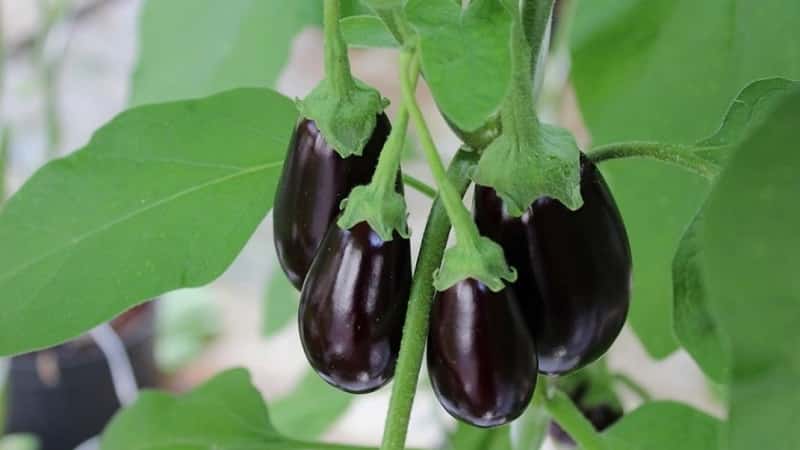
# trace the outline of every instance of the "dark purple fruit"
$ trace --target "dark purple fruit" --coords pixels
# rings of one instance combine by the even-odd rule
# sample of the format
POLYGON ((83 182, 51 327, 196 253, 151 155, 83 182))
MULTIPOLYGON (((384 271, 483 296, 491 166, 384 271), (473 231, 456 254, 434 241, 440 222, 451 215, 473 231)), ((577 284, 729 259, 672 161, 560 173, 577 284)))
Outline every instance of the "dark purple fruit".
POLYGON ((390 122, 382 112, 377 118, 376 127, 361 156, 342 157, 326 143, 315 123, 306 119, 300 122, 291 140, 274 202, 273 216, 275 245, 279 262, 288 278, 297 289, 301 288, 314 256, 325 234, 338 215, 341 201, 345 199, 353 187, 369 182, 375 170, 380 152, 390 132, 390 122))
POLYGON ((393 375, 399 349, 411 281, 410 241, 396 236, 392 241, 383 241, 365 221, 348 230, 342 230, 335 224, 330 227, 311 266, 301 293, 299 316, 300 337, 308 360, 321 377, 334 386, 351 393, 366 393, 379 388, 389 381, 393 375))
POLYGON ((524 412, 532 396, 536 384, 537 368, 534 345, 509 288, 495 294, 481 283, 472 279, 467 279, 438 294, 432 308, 427 354, 428 371, 436 395, 443 407, 454 417, 479 427, 492 427, 508 423, 524 412))
POLYGON ((593 361, 606 352, 618 335, 624 323, 629 305, 632 261, 628 238, 620 213, 602 176, 593 163, 581 156, 581 188, 584 204, 578 211, 571 211, 553 198, 537 199, 519 219, 509 216, 501 200, 491 188, 477 186, 475 196, 475 217, 481 233, 500 243, 510 264, 518 270, 518 279, 513 288, 536 344, 540 371, 549 374, 563 374, 577 369, 593 361))

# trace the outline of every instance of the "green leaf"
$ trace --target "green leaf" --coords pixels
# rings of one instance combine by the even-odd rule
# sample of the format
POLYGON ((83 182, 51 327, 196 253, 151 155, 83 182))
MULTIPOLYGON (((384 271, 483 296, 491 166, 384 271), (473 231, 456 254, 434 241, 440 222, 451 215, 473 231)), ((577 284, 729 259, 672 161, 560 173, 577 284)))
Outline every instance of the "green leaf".
MULTIPOLYGON (((777 76, 800 79, 800 36, 795 29, 800 17, 800 3, 793 0, 769 0, 758 2, 735 0, 711 0, 700 2, 684 0, 594 0, 580 2, 573 29, 573 66, 572 75, 582 113, 596 145, 629 140, 692 143, 711 135, 718 126, 732 98, 750 81, 777 76)), ((672 317, 670 265, 682 232, 702 203, 709 188, 706 183, 677 169, 651 162, 630 160, 610 163, 604 168, 628 227, 634 259, 634 293, 630 314, 631 324, 650 354, 663 358, 678 346, 667 318, 672 317)))
POLYGON ((270 208, 297 113, 289 99, 267 89, 239 89, 203 99, 146 106, 124 112, 98 131, 84 148, 39 170, 0 210, 0 344, 0 355, 29 351, 66 340, 140 302, 177 288, 201 286, 215 279, 230 265, 270 208))
POLYGON ((6 191, 5 183, 6 185, 6 166, 8 157, 8 153, 10 137, 10 132, 8 127, 0 127, 0 204, 5 200, 6 191))
POLYGON ((707 276, 711 310, 728 341, 732 357, 732 367, 729 388, 729 417, 724 430, 723 445, 726 450, 765 448, 777 450, 795 448, 800 438, 800 422, 796 411, 800 400, 800 334, 796 331, 800 318, 800 288, 797 275, 797 256, 800 252, 800 213, 793 207, 800 192, 800 152, 797 144, 800 140, 800 89, 796 88, 786 94, 762 123, 736 148, 709 198, 705 211, 704 242, 704 269, 707 276))
POLYGON ((449 435, 446 450, 517 450, 512 446, 511 435, 511 430, 509 425, 488 429, 480 428, 458 421, 455 430, 449 435))
POLYGON ((157 337, 155 349, 155 356, 159 369, 168 372, 175 372, 201 353, 204 347, 220 331, 219 312, 209 289, 181 289, 161 296, 157 304, 156 322, 157 326, 157 337))
POLYGON ((263 334, 268 337, 273 335, 280 331, 290 322, 292 318, 296 317, 299 305, 299 294, 285 275, 280 267, 276 266, 268 284, 264 298, 264 307, 263 334))
POLYGON ((233 369, 220 374, 196 389, 179 397, 155 391, 144 391, 133 405, 115 416, 103 434, 101 440, 101 450, 135 450, 139 449, 158 450, 208 449, 221 450, 248 448, 273 449, 285 449, 288 441, 277 432, 270 420, 267 408, 259 393, 251 383, 249 374, 243 369, 233 369))
POLYGON ((570 132, 564 129, 546 124, 539 124, 537 135, 523 136, 503 133, 486 148, 479 162, 476 173, 472 177, 477 184, 493 187, 503 200, 511 215, 521 216, 536 199, 545 196, 557 199, 571 209, 578 209, 582 204, 580 192, 579 151, 576 141, 570 132))
POLYGON ((320 2, 271 0, 232 0, 221 2, 214 0, 175 0, 165 1, 149 0, 143 5, 140 20, 140 54, 133 78, 131 100, 133 105, 179 99, 199 97, 238 87, 272 87, 288 60, 290 46, 295 35, 306 25, 319 22, 321 8, 320 2))
MULTIPOLYGON (((698 214, 685 232, 673 262, 674 326, 676 336, 707 375, 717 382, 723 382, 728 378, 729 360, 723 339, 709 309, 707 287, 701 264, 703 243, 699 235, 702 228, 702 214, 698 214)), ((800 87, 800 83, 778 78, 757 81, 747 86, 731 104, 725 117, 714 135, 698 143, 699 149, 695 152, 714 162, 724 162, 730 153, 730 149, 742 140, 747 134, 766 120, 774 107, 792 87, 800 87)))
POLYGON ((791 89, 800 86, 800 82, 788 80, 783 78, 771 78, 753 82, 743 89, 729 107, 722 123, 714 134, 698 143, 699 147, 708 147, 708 149, 702 148, 696 152, 705 158, 718 163, 725 162, 728 152, 719 150, 719 147, 726 148, 744 138, 749 131, 760 124, 772 110, 777 102, 791 89))
MULTIPOLYGON (((347 445, 334 445, 295 440, 282 434, 272 423, 267 407, 260 394, 252 384, 248 372, 243 369, 232 369, 219 374, 204 384, 181 396, 175 396, 155 391, 144 391, 134 404, 116 415, 101 436, 101 450, 234 450, 249 449, 270 450, 335 448, 339 450, 349 450, 347 445)), ((313 422, 318 408, 329 408, 323 401, 312 406, 306 405, 304 419, 312 421, 307 429, 297 428, 306 440, 310 434, 316 434, 317 424, 313 422)), ((276 411, 275 418, 282 413, 276 411)))
POLYGON ((376 48, 397 48, 399 44, 381 19, 372 15, 359 15, 344 18, 340 20, 340 28, 345 40, 349 46, 355 47, 376 48))
POLYGON ((329 429, 334 422, 346 412, 355 396, 336 389, 325 382, 314 371, 308 371, 299 384, 288 396, 279 400, 272 405, 273 421, 277 429, 286 434, 293 437, 308 439, 317 438, 329 429))
POLYGON ((684 234, 673 262, 674 322, 675 333, 679 341, 695 360, 706 375, 717 382, 725 382, 729 374, 729 358, 725 340, 709 308, 708 290, 702 265, 704 240, 699 236, 704 225, 702 214, 698 214, 684 234))
POLYGON ((37 450, 40 448, 37 437, 31 434, 11 434, 0 437, 0 450, 37 450))
POLYGON ((405 8, 408 20, 418 33, 422 67, 426 80, 441 111, 449 120, 463 130, 472 131, 481 127, 493 113, 498 110, 509 86, 511 74, 510 57, 510 30, 511 16, 498 0, 473 0, 464 11, 454 0, 409 0, 405 8))
MULTIPOLYGON (((646 404, 626 415, 606 431, 602 433, 610 448, 616 450, 710 450, 716 448, 719 436, 720 421, 712 417, 679 403, 660 401, 646 404)), ((767 447, 751 447, 755 448, 769 448, 767 447)))

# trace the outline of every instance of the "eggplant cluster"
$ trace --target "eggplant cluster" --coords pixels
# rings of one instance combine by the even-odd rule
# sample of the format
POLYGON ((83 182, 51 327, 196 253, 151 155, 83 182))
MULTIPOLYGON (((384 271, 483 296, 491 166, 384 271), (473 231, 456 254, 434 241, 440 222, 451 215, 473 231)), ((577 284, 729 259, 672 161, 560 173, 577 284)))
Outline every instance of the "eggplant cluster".
MULTIPOLYGON (((341 203, 355 186, 368 183, 376 168, 380 152, 390 132, 389 118, 380 113, 374 131, 361 156, 341 157, 325 140, 312 120, 301 120, 294 133, 278 188, 273 210, 274 238, 280 265, 293 285, 301 291, 298 321, 301 340, 307 359, 320 376, 332 385, 347 392, 364 393, 377 389, 389 381, 393 375, 399 349, 411 280, 410 241, 395 235, 392 241, 385 241, 364 221, 345 231, 336 224, 341 203)), ((402 182, 398 173, 397 191, 402 193, 402 182)))
POLYGON ((508 262, 519 272, 517 281, 496 294, 475 280, 467 279, 438 294, 433 307, 428 345, 427 364, 434 391, 444 408, 455 417, 482 428, 510 422, 524 411, 535 389, 537 373, 564 374, 578 369, 595 360, 608 350, 624 324, 630 300, 631 255, 627 234, 620 214, 607 185, 594 164, 582 154, 580 190, 585 204, 574 212, 552 198, 540 198, 533 202, 521 217, 512 217, 495 191, 489 187, 475 186, 474 214, 480 233, 501 244, 508 262))

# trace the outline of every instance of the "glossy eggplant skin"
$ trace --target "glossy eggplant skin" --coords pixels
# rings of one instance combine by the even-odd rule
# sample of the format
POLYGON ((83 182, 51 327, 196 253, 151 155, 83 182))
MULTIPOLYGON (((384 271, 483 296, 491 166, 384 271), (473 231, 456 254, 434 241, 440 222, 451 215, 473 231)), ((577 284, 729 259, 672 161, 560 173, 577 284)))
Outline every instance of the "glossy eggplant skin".
POLYGON ((399 350, 411 282, 411 258, 410 241, 396 235, 392 241, 383 241, 365 221, 348 230, 342 230, 335 223, 330 227, 312 264, 302 290, 298 320, 301 340, 307 358, 317 373, 331 385, 350 393, 366 393, 376 390, 388 382, 393 375, 399 350))
POLYGON ((274 241, 279 262, 286 275, 296 288, 300 289, 318 248, 328 229, 338 216, 341 201, 345 199, 353 187, 369 182, 375 170, 380 152, 392 128, 386 115, 382 113, 377 118, 376 127, 361 156, 341 157, 324 139, 315 123, 307 119, 300 121, 292 137, 274 201, 273 217, 274 241))
POLYGON ((510 289, 494 293, 481 283, 472 279, 467 279, 438 294, 432 308, 427 354, 428 372, 436 395, 443 407, 454 417, 478 427, 494 427, 510 422, 523 413, 531 399, 536 385, 537 364, 533 342, 510 289))
POLYGON ((500 243, 510 264, 518 270, 518 280, 512 286, 537 346, 540 373, 564 374, 585 366, 606 352, 619 334, 626 318, 630 300, 632 260, 627 234, 620 214, 608 187, 595 165, 582 155, 580 189, 585 204, 577 211, 571 211, 553 198, 537 199, 519 219, 508 215, 501 200, 491 188, 477 186, 475 196, 476 222, 482 234, 500 243))

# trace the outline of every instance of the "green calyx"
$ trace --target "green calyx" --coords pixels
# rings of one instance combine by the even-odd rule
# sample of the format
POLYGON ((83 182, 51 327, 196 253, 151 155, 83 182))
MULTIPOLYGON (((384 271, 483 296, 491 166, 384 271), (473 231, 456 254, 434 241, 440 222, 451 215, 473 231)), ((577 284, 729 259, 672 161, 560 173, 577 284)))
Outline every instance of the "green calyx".
POLYGON ((404 196, 396 191, 383 189, 371 183, 369 184, 355 187, 342 205, 344 210, 337 223, 340 228, 348 229, 361 222, 366 221, 375 232, 385 241, 391 241, 395 230, 402 238, 408 238, 410 234, 407 225, 407 210, 404 196))
POLYGON ((340 5, 339 0, 324 0, 325 60, 325 79, 320 82, 305 99, 296 101, 301 116, 315 121, 326 142, 330 145, 344 158, 354 155, 361 155, 375 128, 377 117, 388 105, 388 100, 384 99, 377 90, 354 78, 351 74, 346 44, 339 27, 339 17, 340 5))
POLYGON ((297 105, 302 117, 314 120, 327 143, 331 146, 344 158, 354 155, 359 156, 363 153, 364 147, 371 137, 377 122, 377 117, 388 105, 388 100, 383 98, 378 91, 356 80, 348 87, 344 96, 334 87, 331 79, 324 79, 305 99, 297 101, 297 105))
POLYGON ((514 282, 517 278, 516 270, 507 264, 502 247, 490 239, 479 235, 477 240, 470 242, 460 242, 445 251, 441 267, 434 273, 434 287, 439 291, 445 290, 462 280, 471 278, 481 282, 494 292, 502 290, 505 286, 504 280, 508 282, 514 282))
POLYGON ((507 206, 509 213, 520 217, 535 199, 545 196, 557 199, 567 207, 574 210, 581 207, 579 159, 580 152, 574 138, 566 129, 540 123, 535 133, 524 130, 523 139, 506 132, 492 142, 485 150, 472 177, 477 184, 493 187, 507 206))
MULTIPOLYGON (((534 20, 536 30, 527 29, 519 11, 515 8, 511 37, 512 59, 512 84, 501 110, 502 134, 486 147, 472 179, 478 184, 494 188, 507 205, 510 214, 520 217, 532 202, 541 197, 550 197, 558 200, 570 209, 578 209, 582 204, 579 186, 580 182, 580 152, 574 137, 565 129, 540 123, 536 115, 531 74, 533 53, 538 53, 538 46, 530 43, 531 36, 537 36, 535 41, 543 36, 547 21, 540 19, 534 20)), ((529 12, 534 17, 549 17, 549 9, 536 14, 529 12)), ((538 7, 549 8, 553 3, 549 1, 542 1, 538 7)))

